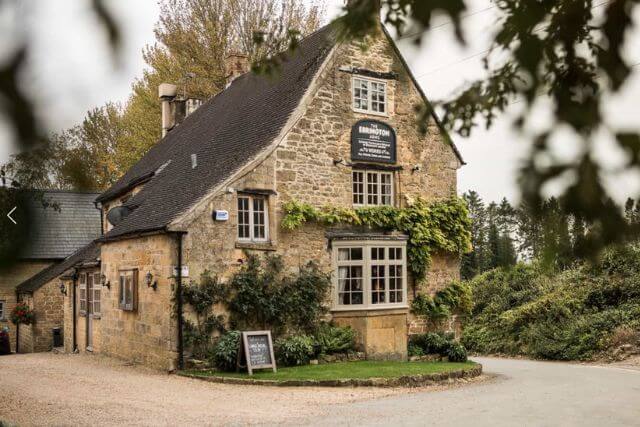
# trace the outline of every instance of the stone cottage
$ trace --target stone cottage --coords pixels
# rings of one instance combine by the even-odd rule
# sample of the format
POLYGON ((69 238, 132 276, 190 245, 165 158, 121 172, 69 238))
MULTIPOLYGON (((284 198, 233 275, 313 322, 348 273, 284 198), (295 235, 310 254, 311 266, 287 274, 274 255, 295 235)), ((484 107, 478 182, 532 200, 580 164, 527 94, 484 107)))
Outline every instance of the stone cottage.
POLYGON ((12 351, 27 352, 50 350, 53 344, 53 328, 62 328, 63 296, 59 288, 43 287, 47 282, 41 279, 49 276, 51 280, 59 275, 58 270, 54 268, 79 249, 100 236, 100 214, 93 202, 98 194, 85 192, 47 190, 28 194, 24 205, 31 213, 30 235, 25 237, 29 242, 16 265, 9 270, 0 272, 0 327, 9 326, 12 351), (9 322, 11 312, 19 300, 27 300, 36 313, 36 324, 15 326, 9 322), (16 335, 19 341, 16 349, 16 335))
MULTIPOLYGON (((246 253, 279 253, 292 270, 312 259, 317 261, 325 271, 334 273, 330 308, 334 322, 355 327, 360 345, 370 357, 406 358, 408 329, 418 326, 409 312, 411 278, 407 270, 406 235, 340 230, 309 224, 296 231, 286 231, 280 226, 284 203, 294 200, 319 207, 325 205, 348 207, 388 205, 403 207, 418 196, 428 200, 446 199, 456 194, 456 171, 464 162, 433 116, 424 135, 418 131, 415 108, 428 102, 390 36, 381 25, 375 35, 366 39, 367 49, 359 42, 340 42, 330 25, 305 38, 294 53, 284 57, 280 73, 274 78, 233 72, 247 62, 241 57, 233 57, 228 88, 193 111, 178 126, 172 117, 163 117, 164 137, 149 152, 109 189, 97 198, 103 213, 104 235, 100 240, 100 268, 73 285, 79 289, 67 292, 66 313, 76 313, 65 325, 66 338, 83 325, 93 329, 77 335, 92 338, 90 349, 163 369, 174 369, 182 364, 181 314, 174 315, 173 296, 186 280, 198 278, 206 269, 222 279, 237 271, 246 253), (86 300, 78 302, 82 295, 93 295, 92 289, 100 293, 99 309, 86 300), (94 319, 89 324, 83 315, 94 319)), ((458 256, 435 255, 427 281, 431 291, 458 277, 458 256)), ((163 84, 160 89, 164 115, 175 112, 175 88, 163 84)), ((178 313, 182 313, 180 299, 176 300, 178 313)))

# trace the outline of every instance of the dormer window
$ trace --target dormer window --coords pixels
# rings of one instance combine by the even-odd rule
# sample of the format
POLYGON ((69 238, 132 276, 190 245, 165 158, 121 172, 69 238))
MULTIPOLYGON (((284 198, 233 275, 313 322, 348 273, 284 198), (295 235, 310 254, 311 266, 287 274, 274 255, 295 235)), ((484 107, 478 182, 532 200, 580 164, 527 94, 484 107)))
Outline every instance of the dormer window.
POLYGON ((387 110, 386 83, 382 81, 358 77, 353 77, 353 111, 381 115, 387 115, 387 110))

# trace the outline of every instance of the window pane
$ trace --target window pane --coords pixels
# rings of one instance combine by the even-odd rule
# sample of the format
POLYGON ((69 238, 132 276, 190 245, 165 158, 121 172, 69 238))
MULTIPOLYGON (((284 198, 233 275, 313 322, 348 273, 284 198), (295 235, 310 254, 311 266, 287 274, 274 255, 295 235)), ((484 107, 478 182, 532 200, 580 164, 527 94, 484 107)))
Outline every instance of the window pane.
POLYGON ((238 237, 242 239, 246 239, 250 238, 250 219, 249 202, 249 198, 245 197, 238 197, 238 237))
POLYGON ((389 259, 392 260, 402 260, 402 248, 389 248, 389 259))
POLYGON ((394 303, 399 303, 403 301, 403 284, 402 269, 402 265, 390 265, 389 268, 389 302, 394 303))
POLYGON ((132 277, 128 274, 125 279, 125 305, 129 306, 133 301, 133 294, 132 277))
POLYGON ((353 204, 360 205, 364 204, 364 173, 355 171, 352 173, 353 187, 353 204))
POLYGON ((378 174, 370 172, 367 175, 367 204, 372 205, 378 205, 378 174))
POLYGON ((371 248, 371 259, 374 260, 384 260, 385 258, 385 248, 381 247, 379 248, 371 248))
POLYGON ((382 205, 392 205, 392 174, 385 173, 380 175, 381 202, 382 205))
POLYGON ((346 305, 363 304, 362 276, 362 266, 351 266, 349 267, 339 267, 338 272, 338 303, 341 305, 346 305))
POLYGON ((385 296, 385 266, 381 265, 371 265, 371 304, 381 304, 386 302, 385 296))

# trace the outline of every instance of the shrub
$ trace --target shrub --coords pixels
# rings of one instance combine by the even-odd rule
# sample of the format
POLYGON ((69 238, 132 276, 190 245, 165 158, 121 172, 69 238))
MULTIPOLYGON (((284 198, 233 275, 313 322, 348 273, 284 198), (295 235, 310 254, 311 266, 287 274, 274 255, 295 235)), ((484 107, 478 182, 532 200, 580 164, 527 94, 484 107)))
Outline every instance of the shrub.
POLYGON ((341 327, 333 326, 327 323, 321 323, 315 335, 315 346, 318 354, 327 354, 342 353, 355 350, 355 342, 356 334, 354 330, 349 327, 341 327))
POLYGON ((453 341, 449 347, 446 354, 448 358, 449 362, 467 362, 467 353, 465 347, 461 344, 453 341))
POLYGON ((313 354, 313 338, 306 335, 296 335, 277 339, 275 343, 275 350, 276 358, 281 365, 288 366, 294 366, 307 364, 313 354))
POLYGON ((408 346, 408 356, 411 357, 415 356, 418 357, 424 356, 425 354, 421 347, 415 344, 410 342, 408 346))
POLYGON ((414 345, 422 349, 424 354, 439 354, 446 355, 447 350, 450 345, 451 340, 449 340, 442 334, 430 332, 429 333, 414 335, 410 337, 410 344, 414 345))
POLYGON ((236 370, 238 353, 240 342, 240 337, 241 335, 239 331, 231 331, 219 337, 213 349, 213 352, 210 358, 211 363, 217 368, 223 371, 231 371, 236 370))
POLYGON ((530 265, 520 264, 510 269, 493 270, 476 277, 469 282, 472 289, 474 304, 471 316, 466 321, 461 342, 471 351, 488 354, 524 355, 537 358, 564 360, 587 360, 628 338, 621 331, 640 330, 640 248, 632 245, 622 248, 605 250, 600 261, 592 264, 576 264, 563 271, 555 272, 545 271, 534 263, 530 265))
POLYGON ((239 329, 271 329, 276 334, 282 334, 292 329, 309 332, 314 330, 320 318, 326 311, 325 301, 330 287, 330 277, 320 270, 317 264, 310 262, 300 268, 299 275, 285 275, 282 259, 278 256, 267 256, 262 259, 254 255, 248 255, 247 263, 232 278, 229 284, 231 291, 231 297, 227 305, 229 310, 232 324, 239 329))

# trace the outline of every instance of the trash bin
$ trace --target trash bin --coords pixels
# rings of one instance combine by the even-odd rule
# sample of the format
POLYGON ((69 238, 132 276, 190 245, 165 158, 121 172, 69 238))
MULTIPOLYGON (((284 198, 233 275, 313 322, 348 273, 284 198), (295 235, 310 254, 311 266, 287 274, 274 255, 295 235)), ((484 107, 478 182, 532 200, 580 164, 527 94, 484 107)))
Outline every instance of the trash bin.
POLYGON ((59 347, 63 346, 63 344, 62 329, 59 327, 57 327, 52 329, 53 337, 53 347, 59 347))

